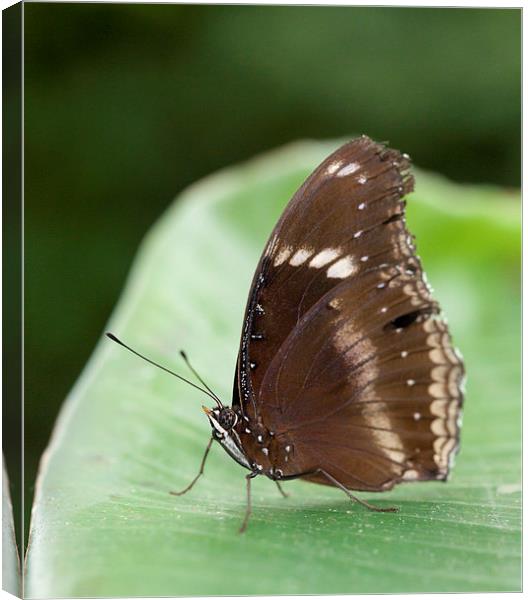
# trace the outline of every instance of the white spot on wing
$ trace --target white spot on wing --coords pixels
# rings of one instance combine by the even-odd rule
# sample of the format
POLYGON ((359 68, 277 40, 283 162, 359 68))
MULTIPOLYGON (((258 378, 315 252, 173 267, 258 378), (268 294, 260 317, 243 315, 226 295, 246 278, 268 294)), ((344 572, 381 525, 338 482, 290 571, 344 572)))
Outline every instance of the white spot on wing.
POLYGON ((352 256, 348 255, 339 260, 328 268, 327 273, 327 277, 332 278, 345 278, 356 272, 357 268, 355 264, 352 256))
POLYGON ((446 425, 444 420, 440 419, 437 419, 433 420, 430 427, 433 434, 440 437, 445 437, 448 433, 446 425))
POLYGON ((305 262, 312 254, 312 251, 305 248, 300 248, 302 249, 297 250, 288 263, 292 266, 299 266, 305 262))
POLYGON ((274 261, 274 266, 278 266, 285 262, 289 257, 290 256, 292 251, 291 247, 287 246, 281 249, 277 255, 274 261))
POLYGON ((330 248, 325 248, 313 257, 309 264, 309 267, 316 268, 322 267, 332 261, 340 255, 340 249, 330 248))
POLYGON ((333 174, 337 171, 338 171, 342 164, 342 161, 334 161, 327 167, 326 172, 326 173, 330 175, 333 174))
POLYGON ((447 394, 447 390, 445 389, 445 385, 442 383, 433 383, 428 386, 428 392, 432 397, 440 399, 445 398, 447 394))
POLYGON ((328 308, 336 309, 336 310, 340 308, 342 305, 342 298, 336 297, 335 297, 327 304, 328 308))
POLYGON ((337 177, 342 177, 350 175, 356 172, 360 167, 360 166, 357 162, 353 162, 346 165, 337 172, 337 177))

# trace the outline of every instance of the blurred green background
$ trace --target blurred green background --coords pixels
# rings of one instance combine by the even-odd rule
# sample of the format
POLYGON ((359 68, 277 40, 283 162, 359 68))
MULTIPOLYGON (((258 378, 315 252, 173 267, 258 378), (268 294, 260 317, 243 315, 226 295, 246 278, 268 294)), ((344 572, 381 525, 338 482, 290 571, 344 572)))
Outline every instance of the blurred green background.
POLYGON ((137 5, 25 4, 25 359, 26 511, 30 508, 36 470, 59 407, 88 358, 119 295, 139 241, 175 195, 192 182, 220 168, 298 138, 332 138, 364 133, 409 153, 419 166, 442 173, 457 181, 487 182, 516 187, 520 184, 520 86, 521 10, 137 5))

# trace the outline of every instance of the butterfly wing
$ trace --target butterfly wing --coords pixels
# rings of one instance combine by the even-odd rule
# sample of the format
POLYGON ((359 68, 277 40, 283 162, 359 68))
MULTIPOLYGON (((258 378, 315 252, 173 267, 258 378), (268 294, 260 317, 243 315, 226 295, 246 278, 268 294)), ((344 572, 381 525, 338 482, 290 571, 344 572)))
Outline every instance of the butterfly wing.
MULTIPOLYGON (((405 226, 403 196, 413 188, 408 158, 363 136, 343 146, 321 164, 292 198, 272 234, 256 271, 246 311, 235 382, 234 405, 239 405, 246 419, 239 429, 248 453, 261 458, 262 432, 270 430, 275 434, 265 451, 269 467, 280 468, 288 476, 323 468, 351 489, 386 489, 401 480, 445 478, 459 437, 457 420, 462 399, 459 383, 464 369, 453 349, 445 323, 438 318, 439 308, 430 295, 412 240, 405 226)), ((328 483, 317 474, 311 480, 328 483)))
MULTIPOLYGON (((266 425, 275 432, 279 461, 285 460, 286 452, 280 455, 280 448, 291 448, 282 472, 287 476, 323 469, 351 490, 387 490, 399 481, 442 479, 447 477, 450 460, 458 445, 463 365, 453 348, 447 326, 425 284, 413 274, 398 267, 390 266, 376 269, 345 281, 325 295, 301 320, 285 341, 269 367, 261 387, 259 397, 266 425)), ((323 483, 329 482, 321 475, 311 475, 310 479, 323 483)))

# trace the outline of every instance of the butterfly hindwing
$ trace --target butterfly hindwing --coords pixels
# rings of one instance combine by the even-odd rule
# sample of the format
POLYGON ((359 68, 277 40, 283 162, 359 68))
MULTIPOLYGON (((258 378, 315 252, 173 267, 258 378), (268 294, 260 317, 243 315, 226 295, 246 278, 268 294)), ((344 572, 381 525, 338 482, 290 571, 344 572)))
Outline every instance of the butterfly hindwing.
MULTIPOLYGON (((411 275, 390 266, 345 281, 322 298, 303 318, 284 343, 271 364, 262 383, 259 400, 266 423, 283 445, 294 448, 295 452, 284 471, 286 475, 308 472, 320 467, 351 489, 378 490, 391 488, 399 480, 446 479, 450 459, 458 443, 459 430, 458 419, 462 398, 460 387, 463 371, 461 361, 453 350, 445 322, 438 314, 438 308, 426 289, 417 289, 411 275)), ((329 483, 325 478, 315 476, 322 483, 329 483)))

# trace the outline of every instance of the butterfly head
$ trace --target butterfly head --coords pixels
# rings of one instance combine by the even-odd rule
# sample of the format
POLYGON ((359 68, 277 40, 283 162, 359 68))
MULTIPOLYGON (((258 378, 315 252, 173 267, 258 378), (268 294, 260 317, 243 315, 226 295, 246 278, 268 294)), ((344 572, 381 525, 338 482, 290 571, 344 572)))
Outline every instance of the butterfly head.
POLYGON ((202 407, 208 418, 212 428, 214 438, 218 440, 222 440, 227 438, 233 428, 237 423, 238 419, 236 412, 229 407, 225 406, 210 408, 203 406, 202 407))
POLYGON ((234 428, 235 428, 239 418, 236 412, 229 407, 225 406, 218 406, 211 409, 202 405, 202 407, 210 422, 212 429, 212 435, 222 446, 229 455, 240 464, 249 469, 253 469, 252 465, 245 452, 239 436, 234 428))

